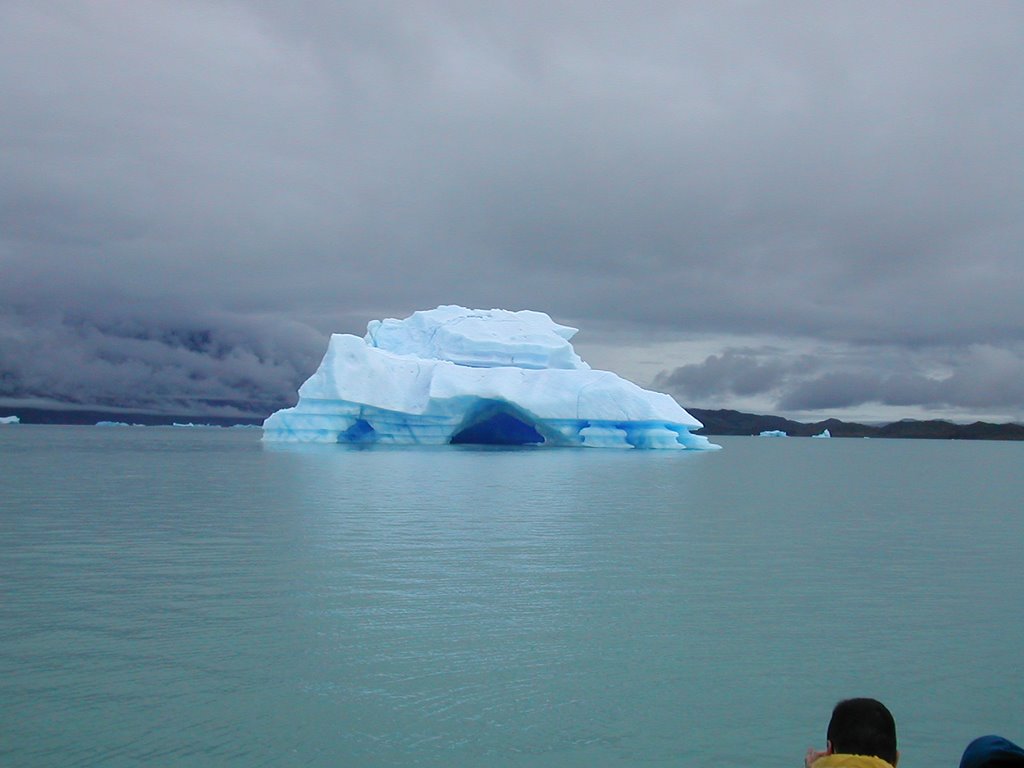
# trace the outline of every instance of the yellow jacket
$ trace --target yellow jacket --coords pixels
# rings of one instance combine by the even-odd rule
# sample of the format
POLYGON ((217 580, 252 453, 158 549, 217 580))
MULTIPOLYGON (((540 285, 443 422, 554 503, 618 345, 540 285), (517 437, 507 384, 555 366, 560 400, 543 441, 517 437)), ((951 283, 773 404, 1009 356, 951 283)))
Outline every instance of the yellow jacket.
POLYGON ((831 754, 820 758, 813 763, 811 768, 894 768, 890 763, 878 757, 846 754, 831 754))

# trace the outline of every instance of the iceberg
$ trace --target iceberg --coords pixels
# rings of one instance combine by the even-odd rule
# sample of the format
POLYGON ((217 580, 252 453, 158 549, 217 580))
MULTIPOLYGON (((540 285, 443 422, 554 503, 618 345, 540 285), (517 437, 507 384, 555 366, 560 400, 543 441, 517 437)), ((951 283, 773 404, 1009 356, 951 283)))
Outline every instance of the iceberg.
POLYGON ((831 438, 830 430, 827 428, 822 432, 818 434, 812 435, 812 438, 831 438))
POLYGON ((759 433, 759 436, 764 437, 787 437, 788 435, 786 431, 780 430, 766 430, 759 433))
POLYGON ((16 424, 20 423, 20 417, 13 415, 11 416, 6 416, 0 417, 0 424, 16 424))
POLYGON ((594 370, 576 354, 570 341, 577 329, 555 323, 547 314, 534 311, 476 310, 444 305, 432 310, 416 311, 409 318, 370 321, 365 337, 334 333, 318 370, 299 388, 297 405, 273 413, 263 424, 263 441, 432 446, 455 444, 573 446, 607 448, 674 449, 717 449, 706 437, 692 433, 703 426, 667 394, 648 391, 608 371, 594 370))

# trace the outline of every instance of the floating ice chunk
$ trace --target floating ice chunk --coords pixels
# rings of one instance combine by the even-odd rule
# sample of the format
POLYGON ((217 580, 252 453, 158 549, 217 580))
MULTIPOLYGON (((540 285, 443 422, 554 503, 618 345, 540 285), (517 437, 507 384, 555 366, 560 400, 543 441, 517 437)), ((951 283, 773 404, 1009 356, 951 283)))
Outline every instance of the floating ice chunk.
POLYGON ((692 434, 703 426, 666 394, 648 391, 610 372, 592 370, 574 351, 569 340, 577 330, 553 322, 545 313, 526 311, 476 310, 444 305, 434 310, 417 312, 405 320, 371 321, 365 338, 335 333, 317 371, 300 387, 298 405, 272 414, 264 423, 264 441, 279 441, 438 445, 460 443, 674 449, 716 449, 705 437, 692 434))
POLYGON ((826 428, 820 434, 812 435, 813 438, 831 438, 830 430, 826 428))
POLYGON ((0 417, 0 425, 7 424, 16 424, 20 423, 20 417, 14 415, 8 416, 0 417))
POLYGON ((761 432, 760 432, 759 436, 764 437, 788 437, 787 432, 780 430, 766 430, 761 432))

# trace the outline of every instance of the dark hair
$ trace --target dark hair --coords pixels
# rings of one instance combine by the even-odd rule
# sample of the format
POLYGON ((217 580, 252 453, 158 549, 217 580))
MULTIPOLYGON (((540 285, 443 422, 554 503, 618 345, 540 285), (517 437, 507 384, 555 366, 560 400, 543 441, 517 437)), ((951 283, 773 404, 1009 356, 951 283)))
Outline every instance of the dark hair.
POLYGON ((893 716, 887 708, 877 700, 866 698, 854 698, 841 701, 834 708, 827 732, 827 737, 835 753, 864 755, 878 757, 895 766, 898 757, 895 724, 893 716))

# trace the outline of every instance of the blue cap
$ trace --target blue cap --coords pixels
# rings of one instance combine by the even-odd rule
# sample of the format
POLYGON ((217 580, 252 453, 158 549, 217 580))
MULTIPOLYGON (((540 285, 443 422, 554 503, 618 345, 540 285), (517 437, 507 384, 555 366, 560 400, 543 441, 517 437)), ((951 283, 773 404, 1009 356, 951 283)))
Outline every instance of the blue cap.
POLYGON ((996 735, 987 735, 973 740, 966 748, 961 759, 960 768, 999 768, 1017 766, 1024 767, 1024 749, 1004 738, 996 735))

